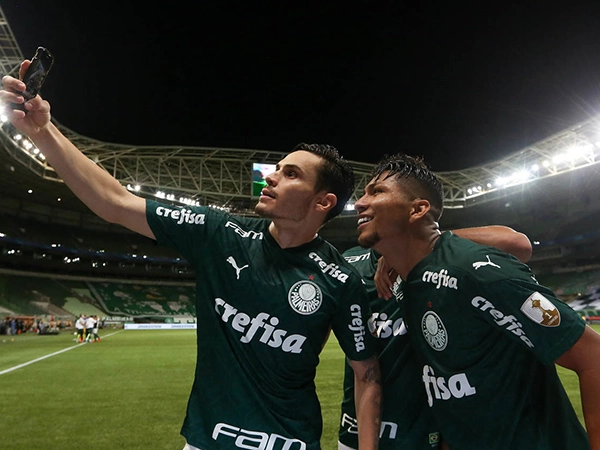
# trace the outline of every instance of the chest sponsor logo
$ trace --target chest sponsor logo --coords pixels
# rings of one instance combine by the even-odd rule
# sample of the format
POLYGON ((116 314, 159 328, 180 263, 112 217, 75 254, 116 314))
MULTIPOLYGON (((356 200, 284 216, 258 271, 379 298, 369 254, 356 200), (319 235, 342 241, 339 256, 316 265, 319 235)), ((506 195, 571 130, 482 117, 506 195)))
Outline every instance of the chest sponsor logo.
POLYGON ((422 378, 426 391, 429 407, 433 406, 435 400, 449 400, 453 398, 458 399, 476 394, 476 388, 471 386, 466 374, 462 373, 455 374, 447 379, 443 377, 436 377, 433 368, 426 364, 423 368, 423 374, 422 378))
POLYGON ((555 327, 560 325, 561 321, 561 316, 559 311, 554 304, 540 293, 539 292, 535 292, 530 295, 522 305, 520 309, 525 315, 533 321, 545 327, 555 327))
POLYGON ((422 332, 425 339, 432 349, 438 351, 442 351, 446 348, 448 341, 448 335, 443 323, 438 315, 435 312, 429 311, 423 315, 421 326, 422 332))
POLYGON ((177 225, 185 223, 190 224, 205 224, 205 214, 196 213, 191 210, 183 208, 169 208, 162 206, 156 207, 156 214, 159 216, 169 218, 175 221, 177 225))
POLYGON ((293 310, 302 315, 308 315, 312 314, 318 310, 322 303, 322 292, 318 285, 310 281, 299 281, 291 287, 288 293, 288 301, 293 310))
POLYGON ((232 265, 236 272, 236 279, 238 279, 239 281, 241 271, 244 269, 250 267, 247 264, 240 267, 238 265, 233 256, 229 256, 226 261, 230 264, 232 265))
POLYGON ((436 289, 440 289, 441 287, 453 289, 458 289, 457 284, 457 279, 449 275, 447 269, 442 269, 438 272, 425 271, 423 274, 422 279, 423 282, 431 283, 435 285, 436 289))
POLYGON ((344 283, 348 280, 348 274, 342 272, 337 264, 333 263, 329 263, 325 261, 315 252, 311 252, 308 257, 316 262, 323 273, 328 275, 344 283))
MULTIPOLYGON (((219 442, 232 441, 236 448, 246 449, 267 450, 305 450, 307 447, 306 443, 298 439, 285 437, 277 434, 243 429, 226 423, 217 423, 214 428, 212 434, 212 439, 219 442)), ((224 444, 229 448, 229 444, 224 444)))
POLYGON ((472 299, 471 304, 475 307, 482 311, 490 314, 497 325, 509 331, 520 338, 528 347, 533 348, 534 346, 527 336, 522 328, 522 324, 512 315, 506 315, 497 309, 495 307, 491 302, 480 296, 477 296, 472 299))
POLYGON ((236 234, 240 235, 241 237, 246 238, 262 240, 263 238, 263 232, 256 232, 252 230, 247 231, 243 229, 237 224, 228 220, 225 225, 225 228, 230 228, 234 230, 236 234))
POLYGON ((471 265, 473 266, 475 270, 477 270, 482 267, 487 266, 491 266, 496 268, 500 268, 502 267, 496 264, 491 261, 489 255, 486 255, 486 261, 481 261, 475 262, 471 265))
POLYGON ((259 313, 256 317, 252 317, 240 311, 220 298, 215 298, 215 310, 223 322, 228 323, 233 329, 241 334, 240 341, 243 343, 249 343, 257 338, 259 342, 267 345, 273 348, 278 348, 287 353, 301 353, 303 344, 307 338, 299 334, 288 334, 288 331, 275 328, 279 323, 279 319, 264 312, 259 313))
POLYGON ((374 336, 381 339, 390 338, 396 336, 407 334, 407 329, 404 323, 403 318, 399 318, 394 321, 388 318, 387 314, 385 313, 374 312, 369 321, 369 329, 374 336))

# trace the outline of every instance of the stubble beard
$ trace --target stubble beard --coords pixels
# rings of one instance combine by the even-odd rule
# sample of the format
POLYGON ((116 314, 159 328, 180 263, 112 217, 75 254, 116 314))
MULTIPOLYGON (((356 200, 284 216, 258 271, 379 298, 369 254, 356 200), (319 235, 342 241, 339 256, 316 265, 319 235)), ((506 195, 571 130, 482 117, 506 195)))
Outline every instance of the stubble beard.
POLYGON ((299 201, 293 208, 286 208, 282 210, 277 211, 273 208, 270 209, 265 207, 260 202, 256 204, 254 209, 255 213, 262 218, 273 220, 279 219, 284 220, 290 220, 298 222, 304 219, 308 212, 306 206, 299 201))
POLYGON ((266 212, 262 210, 260 202, 255 205, 254 212, 259 216, 263 218, 270 218, 266 212))
POLYGON ((364 248, 373 248, 380 240, 380 236, 376 233, 366 234, 368 233, 362 233, 358 236, 357 241, 360 246, 364 248))
POLYGON ((274 211, 270 209, 265 207, 259 203, 258 202, 254 209, 255 212, 259 217, 272 220, 282 218, 281 215, 274 211))

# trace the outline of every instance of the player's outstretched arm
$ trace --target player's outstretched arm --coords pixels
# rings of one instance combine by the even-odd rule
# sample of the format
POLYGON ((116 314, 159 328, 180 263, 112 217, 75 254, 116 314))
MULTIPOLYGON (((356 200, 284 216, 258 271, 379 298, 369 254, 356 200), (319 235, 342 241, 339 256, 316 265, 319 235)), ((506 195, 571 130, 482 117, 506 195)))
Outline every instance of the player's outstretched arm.
POLYGON ((357 415, 359 447, 361 450, 374 449, 378 448, 380 428, 381 424, 380 412, 381 404, 381 375, 378 360, 374 357, 363 361, 358 361, 350 360, 349 363, 354 371, 355 387, 355 402, 357 415))
POLYGON ((516 231, 510 227, 499 225, 492 225, 490 226, 465 228, 454 230, 451 232, 462 238, 468 239, 479 244, 484 245, 492 246, 497 248, 516 257, 522 262, 526 263, 532 257, 532 246, 528 237, 524 234, 516 231))
POLYGON ((582 406, 585 423, 589 438, 591 450, 600 450, 600 334, 596 333, 591 327, 586 326, 583 334, 578 341, 555 362, 560 365, 576 372, 579 378, 582 406))
MULTIPOLYGON (((26 113, 22 111, 9 109, 10 102, 22 103, 23 98, 17 93, 25 89, 24 83, 14 77, 6 76, 2 78, 3 88, 0 92, 0 101, 5 102, 6 114, 10 121, 18 130, 27 135, 44 155, 48 163, 82 202, 101 218, 109 222, 119 224, 148 237, 155 238, 146 220, 145 209, 145 200, 129 192, 114 178, 77 149, 56 127, 51 121, 50 105, 38 95, 25 104, 26 113)), ((21 74, 29 67, 29 61, 24 61, 21 67, 21 74)))

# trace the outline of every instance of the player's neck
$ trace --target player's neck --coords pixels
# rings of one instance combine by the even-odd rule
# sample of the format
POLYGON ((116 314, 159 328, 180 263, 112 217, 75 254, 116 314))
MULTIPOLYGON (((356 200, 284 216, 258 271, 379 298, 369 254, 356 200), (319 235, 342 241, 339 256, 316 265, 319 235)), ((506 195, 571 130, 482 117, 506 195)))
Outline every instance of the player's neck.
POLYGON ((386 263, 396 271, 402 280, 406 280, 413 268, 432 251, 439 236, 439 232, 432 231, 425 234, 408 234, 399 239, 390 240, 389 242, 381 242, 373 248, 385 257, 386 263))
POLYGON ((317 235, 318 228, 314 227, 309 227, 305 225, 299 225, 295 222, 295 226, 291 226, 283 221, 272 221, 269 227, 269 232, 281 248, 294 248, 314 240, 317 235))

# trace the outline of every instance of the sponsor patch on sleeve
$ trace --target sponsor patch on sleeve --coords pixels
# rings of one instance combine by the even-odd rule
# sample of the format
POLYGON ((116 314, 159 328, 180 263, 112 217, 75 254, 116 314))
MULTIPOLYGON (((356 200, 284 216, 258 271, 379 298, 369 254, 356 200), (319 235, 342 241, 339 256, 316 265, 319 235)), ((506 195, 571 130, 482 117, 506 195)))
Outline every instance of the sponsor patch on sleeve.
POLYGON ((529 296, 522 305, 520 309, 523 313, 533 321, 543 326, 550 327, 560 326, 561 320, 560 312, 553 303, 538 292, 535 292, 529 296))

